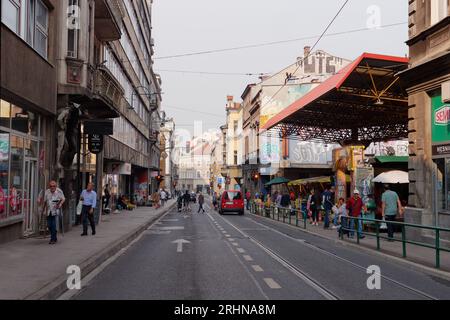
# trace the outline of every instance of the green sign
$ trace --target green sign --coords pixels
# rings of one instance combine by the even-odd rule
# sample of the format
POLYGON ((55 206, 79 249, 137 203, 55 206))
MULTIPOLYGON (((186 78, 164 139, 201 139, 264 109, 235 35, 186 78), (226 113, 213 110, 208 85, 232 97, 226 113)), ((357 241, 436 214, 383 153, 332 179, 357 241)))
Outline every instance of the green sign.
POLYGON ((441 143, 450 142, 450 104, 446 104, 442 103, 442 99, 440 95, 432 97, 432 143, 441 143))

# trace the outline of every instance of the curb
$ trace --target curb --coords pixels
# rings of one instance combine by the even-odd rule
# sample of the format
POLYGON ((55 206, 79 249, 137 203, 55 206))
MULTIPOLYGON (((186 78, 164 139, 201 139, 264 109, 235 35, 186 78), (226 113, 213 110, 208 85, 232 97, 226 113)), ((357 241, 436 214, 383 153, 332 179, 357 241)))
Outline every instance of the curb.
POLYGON ((444 271, 430 267, 424 265, 419 263, 404 259, 404 258, 397 257, 391 254, 379 251, 359 245, 351 243, 338 239, 328 237, 321 234, 314 233, 314 232, 291 225, 265 217, 253 214, 248 212, 250 215, 285 225, 300 231, 328 240, 350 247, 358 249, 361 249, 366 252, 372 254, 374 253, 388 260, 399 262, 416 271, 420 271, 432 276, 436 276, 445 280, 450 281, 450 272, 444 271))
MULTIPOLYGON (((156 221, 159 219, 169 211, 176 205, 176 201, 173 204, 169 205, 163 210, 148 221, 134 230, 115 241, 108 247, 96 253, 79 264, 81 271, 82 277, 86 276, 105 261, 114 255, 129 244, 156 221)), ((36 291, 26 296, 23 300, 55 300, 65 292, 67 291, 67 275, 65 274, 51 281, 36 291)))

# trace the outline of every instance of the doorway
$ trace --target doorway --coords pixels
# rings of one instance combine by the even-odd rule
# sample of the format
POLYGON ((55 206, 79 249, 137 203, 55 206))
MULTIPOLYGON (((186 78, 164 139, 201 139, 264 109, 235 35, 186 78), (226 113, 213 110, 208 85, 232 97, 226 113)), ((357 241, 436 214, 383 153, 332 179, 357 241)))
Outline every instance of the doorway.
POLYGON ((27 156, 24 160, 23 184, 22 201, 22 211, 24 215, 24 234, 25 236, 33 233, 35 221, 35 213, 37 206, 37 159, 33 158, 27 158, 27 156))

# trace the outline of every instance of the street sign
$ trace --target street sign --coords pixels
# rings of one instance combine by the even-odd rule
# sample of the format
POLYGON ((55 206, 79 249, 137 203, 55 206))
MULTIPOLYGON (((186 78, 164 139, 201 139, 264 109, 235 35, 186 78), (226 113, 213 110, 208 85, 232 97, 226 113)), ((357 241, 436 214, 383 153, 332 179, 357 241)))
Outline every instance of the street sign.
POLYGON ((89 151, 95 154, 96 154, 100 153, 103 149, 103 135, 97 134, 89 134, 88 137, 88 147, 89 151))
POLYGON ((113 120, 105 119, 101 120, 84 120, 83 125, 83 132, 86 134, 110 135, 114 134, 113 133, 113 120))

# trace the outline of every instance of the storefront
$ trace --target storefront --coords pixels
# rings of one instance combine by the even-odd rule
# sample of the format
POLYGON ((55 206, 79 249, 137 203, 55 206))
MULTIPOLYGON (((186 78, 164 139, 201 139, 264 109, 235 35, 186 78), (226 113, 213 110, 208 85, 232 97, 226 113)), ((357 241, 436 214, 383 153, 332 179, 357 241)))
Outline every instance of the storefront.
POLYGON ((34 112, 24 109, 5 100, 0 100, 0 220, 0 228, 9 226, 13 224, 22 223, 21 234, 26 236, 38 231, 40 218, 38 207, 38 197, 43 195, 49 174, 44 170, 45 164, 46 145, 43 136, 45 121, 44 117, 34 112))
POLYGON ((435 182, 434 199, 434 204, 436 208, 438 224, 441 219, 442 215, 449 216, 450 214, 450 103, 443 103, 440 91, 438 91, 431 95, 431 108, 432 112, 431 117, 432 153, 433 161, 436 167, 436 173, 434 177, 435 182))

